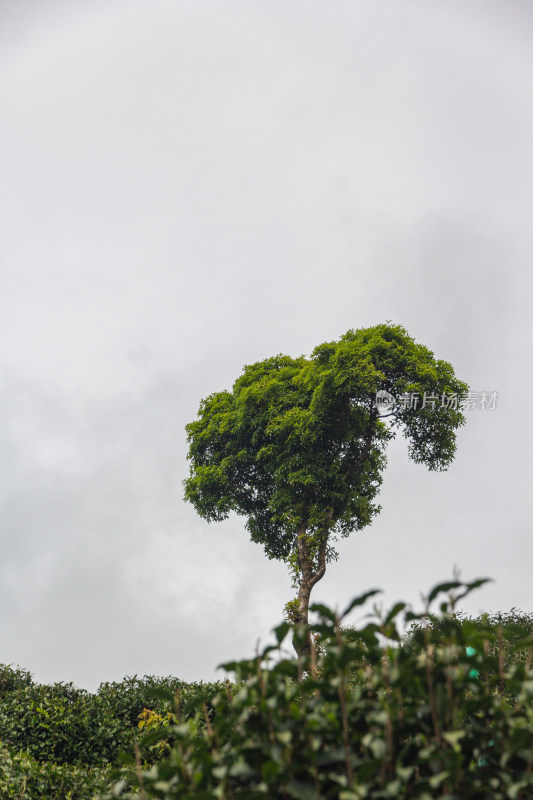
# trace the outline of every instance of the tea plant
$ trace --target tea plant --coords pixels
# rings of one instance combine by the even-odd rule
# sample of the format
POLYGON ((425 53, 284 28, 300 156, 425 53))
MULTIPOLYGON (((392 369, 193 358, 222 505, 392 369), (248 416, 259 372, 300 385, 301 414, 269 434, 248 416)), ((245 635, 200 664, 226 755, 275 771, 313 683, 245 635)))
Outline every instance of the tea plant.
MULTIPOLYGON (((454 580, 437 586, 429 594, 427 607, 416 615, 401 602, 380 616, 375 608, 372 620, 358 630, 341 629, 347 614, 373 596, 372 591, 354 600, 340 616, 324 605, 313 606, 319 622, 308 627, 284 622, 275 629, 276 642, 252 659, 223 665, 238 678, 235 692, 229 687, 211 700, 216 714, 211 720, 199 706, 195 717, 150 733, 141 741, 141 753, 172 732, 176 739, 167 757, 147 769, 124 769, 115 782, 112 797, 177 798, 184 800, 278 798, 282 800, 361 800, 365 798, 446 798, 450 800, 493 800, 533 798, 533 675, 530 671, 530 659, 507 665, 492 651, 484 629, 463 624, 455 612, 456 598, 441 601, 439 614, 432 613, 431 606, 439 596, 451 590, 462 597, 485 582, 481 580, 466 584, 454 580), (320 653, 313 647, 310 657, 286 658, 280 648, 291 630, 297 640, 306 641, 310 633, 320 636, 320 653), (419 623, 404 641, 399 633, 399 621, 419 623)), ((527 636, 508 644, 530 652, 532 640, 527 636)))

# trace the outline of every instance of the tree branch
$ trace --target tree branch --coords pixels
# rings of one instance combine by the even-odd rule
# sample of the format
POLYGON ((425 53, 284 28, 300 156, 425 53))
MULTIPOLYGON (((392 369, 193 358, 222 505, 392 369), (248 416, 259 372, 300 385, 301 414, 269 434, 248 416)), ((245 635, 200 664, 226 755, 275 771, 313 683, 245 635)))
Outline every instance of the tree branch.
POLYGON ((328 535, 326 534, 319 548, 318 555, 318 563, 316 572, 313 573, 310 578, 310 584, 311 588, 324 576, 326 569, 326 554, 328 535))

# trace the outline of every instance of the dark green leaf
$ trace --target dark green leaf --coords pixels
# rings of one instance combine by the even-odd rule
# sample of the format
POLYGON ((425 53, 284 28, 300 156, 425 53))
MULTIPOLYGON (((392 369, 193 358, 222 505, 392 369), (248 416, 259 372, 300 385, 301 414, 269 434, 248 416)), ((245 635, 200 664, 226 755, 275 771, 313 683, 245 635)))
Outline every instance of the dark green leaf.
POLYGON ((353 599, 348 605, 342 614, 340 618, 344 619, 352 609, 358 606, 362 605, 371 597, 382 592, 382 590, 373 589, 353 599))

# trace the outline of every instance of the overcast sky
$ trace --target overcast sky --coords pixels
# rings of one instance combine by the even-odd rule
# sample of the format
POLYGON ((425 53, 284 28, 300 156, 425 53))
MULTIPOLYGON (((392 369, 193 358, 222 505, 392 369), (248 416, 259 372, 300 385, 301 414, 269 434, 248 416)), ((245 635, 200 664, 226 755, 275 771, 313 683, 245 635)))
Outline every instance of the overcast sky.
POLYGON ((341 606, 365 589, 383 588, 385 606, 399 599, 413 602, 458 565, 464 579, 494 578, 463 607, 470 612, 533 608, 532 566, 531 431, 526 419, 532 391, 533 5, 529 0, 267 0, 19 0, 0 0, 0 452, 1 463, 0 662, 20 664, 40 682, 69 681, 94 692, 100 682, 135 674, 213 680, 222 661, 253 655, 258 637, 265 645, 293 593, 286 565, 267 559, 260 546, 249 542, 242 517, 208 525, 182 498, 182 481, 187 475, 185 425, 194 419, 203 396, 231 387, 243 366, 276 354, 307 355, 320 343, 337 339, 348 330, 392 320, 453 367, 474 391, 498 391, 497 409, 468 412, 453 465, 443 474, 409 462, 402 439, 392 445, 380 499, 383 509, 371 527, 339 543, 340 558, 314 590, 313 599, 341 606))

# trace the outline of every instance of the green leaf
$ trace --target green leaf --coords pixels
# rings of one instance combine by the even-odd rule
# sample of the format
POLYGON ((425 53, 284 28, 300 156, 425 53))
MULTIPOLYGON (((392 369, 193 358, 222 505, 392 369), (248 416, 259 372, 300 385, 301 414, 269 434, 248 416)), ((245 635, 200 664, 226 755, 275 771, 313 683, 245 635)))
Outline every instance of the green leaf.
POLYGON ((335 624, 337 619, 336 611, 335 612, 324 604, 316 603, 310 606, 309 610, 320 615, 323 619, 327 619, 335 624))
POLYGON ((482 579, 478 579, 466 585, 466 590, 457 597, 457 601, 462 599, 468 595, 472 591, 482 586, 486 583, 493 580, 489 578, 484 578, 482 579))
POLYGON ((336 637, 336 626, 323 623, 314 623, 309 626, 310 633, 319 633, 321 640, 331 639, 336 637))
POLYGON ((393 607, 387 615, 384 621, 385 626, 393 620, 402 610, 406 608, 407 604, 404 602, 397 602, 393 607))
POLYGON ((175 698, 175 692, 170 691, 169 689, 161 686, 154 686, 152 687, 147 687, 144 691, 145 696, 158 699, 162 699, 171 702, 173 702, 175 698))
POLYGON ((149 732, 145 734, 141 737, 140 742, 141 749, 146 748, 162 740, 167 738, 169 734, 167 728, 162 727, 162 728, 149 732))
POLYGON ((278 645, 282 643, 289 631, 291 627, 290 622, 284 621, 273 629, 278 645))
POLYGON ((439 787, 445 779, 450 776, 450 771, 446 770, 431 776, 429 780, 430 787, 434 789, 439 787))
POLYGON ((289 782, 284 788, 289 795, 297 800, 322 800, 321 796, 312 785, 306 784, 302 782, 294 780, 289 782))
POLYGON ((226 776, 228 772, 228 765, 218 765, 220 766, 213 767, 211 771, 214 777, 218 780, 223 780, 226 776))
POLYGON ((229 771, 229 774, 231 777, 246 778, 252 777, 255 774, 253 769, 240 757, 237 762, 232 765, 229 771))
POLYGON ((511 800, 516 800, 520 796, 521 790, 531 785, 530 780, 522 780, 508 786, 506 792, 507 790, 507 797, 511 800))
POLYGON ((238 669, 242 662, 238 661, 232 661, 228 662, 222 663, 217 666, 217 669, 222 669, 228 672, 234 672, 238 669))
POLYGON ((355 607, 362 605, 371 597, 382 592, 383 590, 373 589, 353 599, 348 605, 342 614, 340 618, 341 620, 345 618, 355 607))
POLYGON ((436 585, 433 589, 432 589, 428 597, 428 602, 430 603, 436 598, 439 593, 448 592, 453 589, 458 588, 464 585, 462 582, 456 581, 450 581, 436 585))
POLYGON ((442 738, 455 748, 453 749, 458 749, 458 743, 467 733, 463 730, 457 730, 453 731, 446 731, 442 733, 442 738))
POLYGON ((261 652, 260 656, 261 660, 263 660, 273 651, 278 651, 279 647, 278 645, 267 645, 261 652))
POLYGON ((425 619, 427 616, 426 612, 418 613, 414 612, 409 610, 410 611, 407 611, 404 618, 406 623, 407 622, 425 619))

